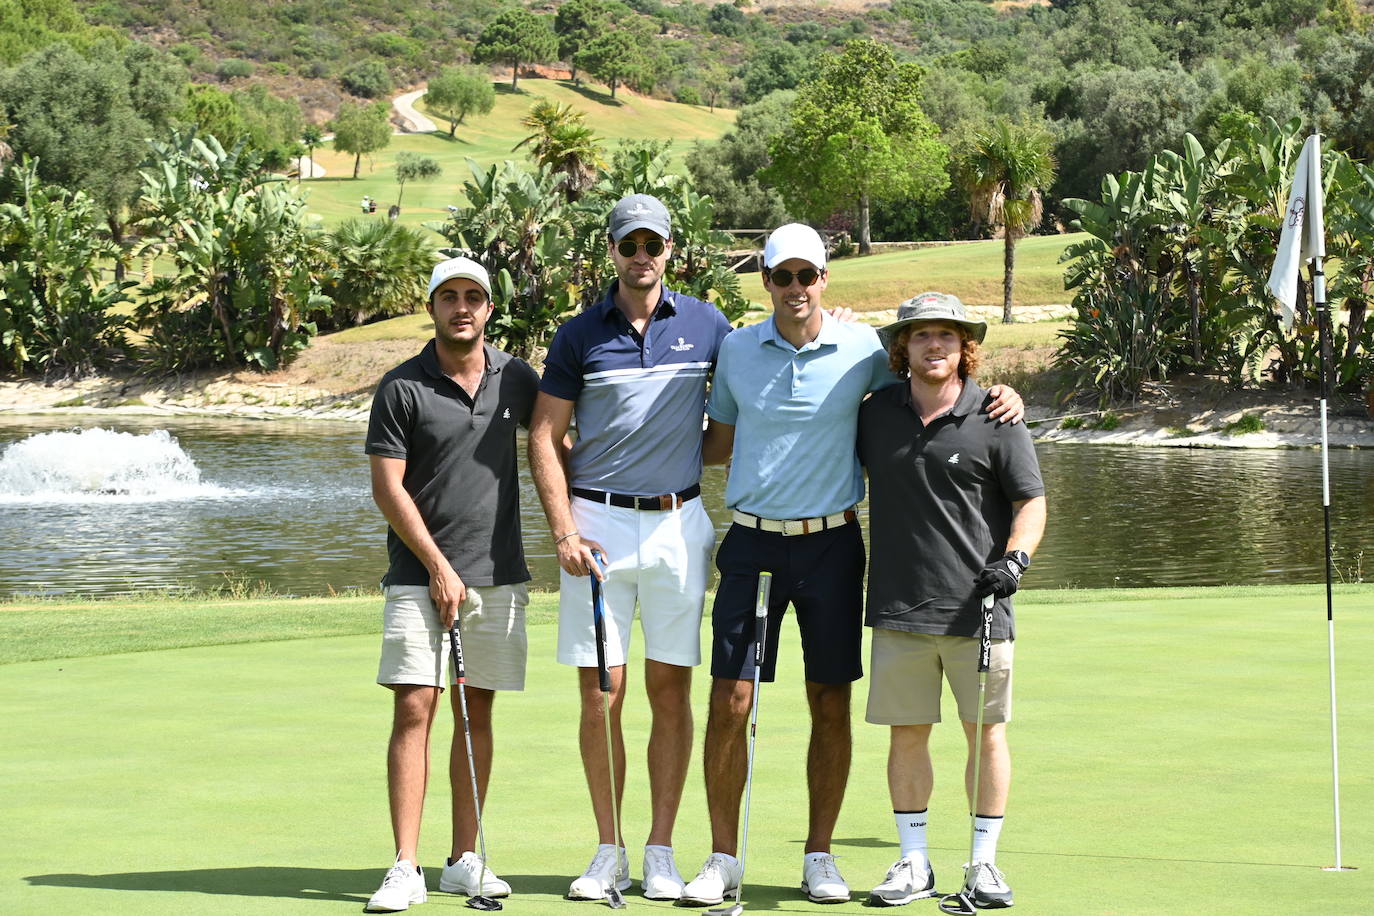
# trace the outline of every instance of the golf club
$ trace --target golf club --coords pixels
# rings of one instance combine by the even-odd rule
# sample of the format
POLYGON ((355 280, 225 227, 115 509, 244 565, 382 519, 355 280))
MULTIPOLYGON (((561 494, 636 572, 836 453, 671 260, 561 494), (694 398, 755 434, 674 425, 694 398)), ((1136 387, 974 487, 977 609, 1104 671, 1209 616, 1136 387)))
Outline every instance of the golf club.
POLYGON ((972 916, 978 911, 973 898, 977 872, 973 859, 976 836, 976 818, 979 805, 982 732, 987 676, 990 665, 992 610, 994 603, 994 595, 990 594, 984 597, 982 604, 982 619, 978 660, 978 705, 974 738, 972 810, 970 816, 970 852, 963 885, 958 893, 942 896, 938 904, 941 911, 954 916, 972 916))
MULTIPOLYGON (((603 698, 604 729, 606 736, 614 837, 616 848, 616 868, 607 892, 607 904, 614 909, 624 908, 626 903, 617 885, 620 878, 620 851, 623 847, 618 811, 616 774, 609 707, 611 702, 611 680, 606 658, 605 608, 601 581, 593 570, 589 570, 592 590, 593 617, 598 665, 599 683, 603 698)), ((600 552, 593 551, 592 556, 599 568, 603 562, 600 552)))
POLYGON ((465 678, 459 621, 457 616, 449 630, 449 640, 460 704, 468 767, 470 773, 479 845, 479 865, 477 893, 465 901, 468 907, 483 911, 496 911, 504 909, 499 901, 482 894, 486 870, 486 856, 480 799, 465 691, 465 678))
POLYGON ((764 660, 771 576, 770 572, 760 571, 757 590, 755 617, 754 663, 753 693, 747 762, 743 828, 739 859, 741 871, 740 879, 736 888, 733 906, 709 909, 706 916, 741 916, 743 908, 741 901, 747 855, 750 803, 760 689, 760 674, 764 660))

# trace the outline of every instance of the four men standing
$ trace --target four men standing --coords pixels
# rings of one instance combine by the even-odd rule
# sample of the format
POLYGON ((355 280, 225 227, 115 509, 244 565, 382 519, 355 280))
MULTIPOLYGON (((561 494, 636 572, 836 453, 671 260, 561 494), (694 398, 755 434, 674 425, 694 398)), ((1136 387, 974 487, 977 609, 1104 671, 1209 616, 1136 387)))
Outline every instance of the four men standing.
MULTIPOLYGON (((825 247, 813 229, 793 223, 771 233, 762 276, 773 305, 773 318, 736 333, 714 305, 667 290, 662 281, 673 244, 668 210, 653 196, 630 195, 609 216, 608 245, 618 278, 599 303, 565 323, 551 344, 530 423, 530 463, 558 551, 561 574, 558 660, 577 667, 582 707, 578 737, 600 843, 589 865, 568 891, 572 899, 599 899, 630 886, 627 852, 616 844, 610 793, 623 794, 624 750, 620 720, 634 606, 639 603, 652 727, 648 749, 652 818, 644 853, 642 887, 648 898, 717 904, 740 882, 736 845, 744 770, 745 725, 752 700, 752 604, 759 571, 774 575, 763 680, 772 680, 782 613, 792 603, 801 629, 812 730, 808 759, 809 825, 801 889, 819 903, 850 899, 829 849, 850 769, 850 684, 861 677, 864 547, 855 511, 865 488, 855 449, 864 398, 894 382, 887 350, 871 327, 837 320, 820 308, 827 281, 825 247), (704 764, 714 852, 686 887, 673 860, 672 835, 692 745, 691 668, 700 662, 699 629, 714 531, 699 498, 702 464, 724 461, 737 454, 725 497, 735 520, 716 557, 722 577, 713 613, 712 686, 704 764), (598 683, 588 574, 603 579, 611 689, 603 695, 598 683), (703 443, 702 409, 713 370, 708 429, 703 443), (614 787, 605 753, 609 740, 616 759, 614 787), (603 698, 611 703, 611 736, 603 725, 603 698), (577 443, 565 446, 576 415, 577 443)), ((403 543, 429 574, 428 585, 427 638, 449 626, 464 598, 452 556, 433 534, 443 520, 395 495, 413 489, 405 470, 408 448, 369 432, 375 494, 391 526, 388 540, 403 543)), ((1043 498, 1023 479, 1009 495, 1020 523, 1010 541, 995 528, 967 534, 967 544, 984 552, 973 571, 931 570, 960 581, 962 608, 976 593, 1009 597, 1044 524, 1043 498)), ((372 904, 423 900, 423 880, 413 862, 423 781, 417 793, 392 774, 392 806, 399 858, 372 904)), ((460 270, 430 284, 438 347, 441 322, 479 340, 490 310, 490 285, 460 270), (443 283, 480 287, 456 324, 439 314, 443 283)), ((957 374, 953 401, 927 418, 972 415, 977 429, 1019 431, 1020 401, 1009 389, 996 401, 957 374)), ((936 524, 913 541, 897 521, 878 528, 879 477, 874 477, 874 559, 906 553, 905 569, 928 567, 923 551, 947 531, 936 524)), ((445 380, 467 396, 475 425, 482 390, 474 366, 507 365, 497 350, 469 350, 455 376, 442 364, 426 385, 454 397, 445 380)), ((428 734, 444 663, 428 659, 439 668, 403 729, 399 686, 392 756, 428 734)), ((427 372, 424 353, 385 378, 374 408, 373 427, 420 399, 391 379, 412 363, 427 372)), ((995 772, 1006 744, 985 741, 987 818, 1000 817, 1006 789, 995 772)), ((907 902, 881 891, 898 871, 926 878, 930 868, 902 835, 902 858, 874 894, 876 903, 907 902)), ((895 601, 924 607, 928 580, 889 573, 895 601)), ((431 435, 419 450, 454 473, 453 442, 431 435)), ((462 893, 510 892, 494 874, 473 872, 462 893)), ((1010 892, 998 899, 1000 876, 989 857, 984 906, 1010 905, 1010 892)), ((490 699, 475 718, 488 729, 477 769, 483 781, 490 766, 490 699)), ((445 881, 471 850, 459 835, 459 792, 455 790, 455 845, 445 881)), ((915 521, 934 510, 904 490, 893 502, 915 521)), ((920 773, 923 743, 904 732, 900 756, 920 773)), ((527 417, 532 369, 518 360, 521 396, 515 418, 527 417)), ((925 801, 907 779, 893 806, 904 814, 925 801)), ((474 508, 474 535, 497 528, 490 505, 474 508)), ((871 694, 869 719, 893 725, 893 757, 898 757, 898 728, 930 726, 876 718, 871 694)), ((869 475, 893 473, 877 442, 869 475)), ((921 380, 937 361, 922 351, 921 380)), ((939 669, 936 665, 933 705, 939 718, 939 669)), ((871 580, 868 623, 876 624, 871 580)), ((1001 608, 1009 642, 1010 604, 1001 608)), ((388 572, 388 629, 393 602, 388 572)), ((523 683, 523 629, 518 652, 523 683)))

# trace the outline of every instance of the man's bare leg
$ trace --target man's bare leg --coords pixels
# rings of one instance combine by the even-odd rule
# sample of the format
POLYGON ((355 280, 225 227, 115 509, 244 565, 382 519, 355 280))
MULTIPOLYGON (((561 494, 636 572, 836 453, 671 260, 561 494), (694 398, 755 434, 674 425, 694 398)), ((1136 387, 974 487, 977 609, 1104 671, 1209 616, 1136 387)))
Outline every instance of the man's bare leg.
POLYGON ((850 725, 851 684, 824 684, 807 681, 806 688, 812 723, 808 755, 809 831, 805 849, 806 853, 831 851, 831 842, 846 788, 851 758, 852 739, 850 725))
POLYGON ((933 767, 928 745, 932 725, 891 726, 887 774, 891 801, 894 811, 923 811, 927 809, 933 789, 933 767))
POLYGON ((652 818, 647 844, 671 847, 673 831, 684 787, 692 749, 693 721, 690 700, 692 668, 645 660, 645 683, 652 716, 651 730, 647 752, 652 818))
MULTIPOLYGON (((615 844, 616 830, 613 821, 610 794, 610 780, 599 674, 597 667, 580 667, 578 671, 581 705, 579 736, 580 750, 598 833, 600 844, 615 844)), ((611 683, 611 733, 614 749, 616 777, 616 808, 622 807, 625 778, 625 754, 621 723, 625 683, 625 667, 621 665, 609 668, 611 683)))
MULTIPOLYGON (((981 748, 980 785, 976 815, 992 817, 1004 817, 1008 799, 1011 771, 1010 755, 1006 735, 1006 723, 992 723, 983 725, 983 736, 981 748)), ((975 723, 963 722, 968 748, 965 776, 966 789, 971 809, 973 804, 973 755, 975 723)))
MULTIPOLYGON (((450 690, 455 724, 449 763, 453 817, 451 858, 457 860, 464 852, 477 850, 477 823, 461 716, 460 700, 456 686, 450 690)), ((494 746, 492 719, 495 691, 467 686, 466 691, 467 707, 481 804, 484 811, 492 766, 494 746)))
POLYGON ((746 726, 750 715, 753 693, 753 681, 727 678, 713 678, 703 756, 707 801, 712 833, 712 851, 737 856, 740 810, 747 769, 747 751, 746 726))
POLYGON ((411 685, 397 685, 392 687, 394 697, 393 724, 388 746, 388 792, 393 836, 399 858, 418 864, 417 850, 423 806, 429 771, 429 735, 438 704, 439 688, 411 685))

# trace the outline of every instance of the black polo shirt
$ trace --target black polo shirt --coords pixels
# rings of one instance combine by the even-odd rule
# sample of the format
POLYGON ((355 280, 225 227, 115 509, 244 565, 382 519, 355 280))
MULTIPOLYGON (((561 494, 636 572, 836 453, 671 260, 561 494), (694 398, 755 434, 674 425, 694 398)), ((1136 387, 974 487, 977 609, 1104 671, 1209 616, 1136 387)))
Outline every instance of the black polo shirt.
MULTIPOLYGON (((374 397, 365 447, 366 454, 406 460, 404 487, 413 499, 433 539, 466 584, 476 586, 508 585, 530 580, 523 554, 519 510, 517 425, 528 428, 539 379, 527 362, 485 345, 486 369, 474 398, 439 369, 433 340, 419 354, 384 375, 374 397)), ((383 585, 429 585, 429 572, 391 528, 387 529, 390 563, 383 585)))
MULTIPOLYGON (((975 577, 987 564, 1005 553, 1014 502, 1043 495, 1044 489, 1031 436, 1024 424, 999 424, 988 417, 988 392, 968 379, 954 407, 925 426, 912 402, 909 384, 904 381, 876 393, 860 407, 859 454, 867 469, 870 486, 870 553, 866 621, 872 627, 941 635, 976 636, 980 627, 979 601, 972 591, 975 577)), ((1015 638, 1011 601, 1003 598, 994 607, 992 638, 1015 638)))

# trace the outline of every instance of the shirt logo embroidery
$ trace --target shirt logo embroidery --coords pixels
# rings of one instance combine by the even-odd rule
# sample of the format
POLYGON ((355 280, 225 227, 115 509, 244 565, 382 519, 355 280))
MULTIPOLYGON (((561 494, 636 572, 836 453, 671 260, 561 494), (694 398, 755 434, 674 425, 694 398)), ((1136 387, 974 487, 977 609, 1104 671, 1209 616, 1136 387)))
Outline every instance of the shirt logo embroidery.
POLYGON ((509 408, 506 408, 503 413, 502 416, 503 419, 510 419, 511 417, 509 408))
POLYGON ((960 454, 956 452, 949 457, 948 462, 950 464, 955 465, 959 464, 960 460, 960 454))
POLYGON ((686 343, 683 337, 679 337, 677 344, 671 346, 671 350, 678 352, 683 352, 688 351, 694 348, 694 344, 686 343))

